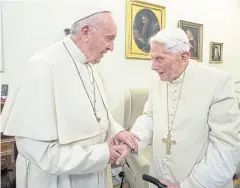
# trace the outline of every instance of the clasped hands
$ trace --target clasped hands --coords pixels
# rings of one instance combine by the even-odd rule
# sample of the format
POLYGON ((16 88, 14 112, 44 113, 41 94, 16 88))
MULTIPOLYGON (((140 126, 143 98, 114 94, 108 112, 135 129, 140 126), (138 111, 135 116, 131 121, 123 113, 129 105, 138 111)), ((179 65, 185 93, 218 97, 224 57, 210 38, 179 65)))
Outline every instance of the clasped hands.
POLYGON ((120 163, 132 150, 137 151, 138 149, 138 144, 137 140, 140 140, 138 136, 134 134, 127 131, 121 131, 123 132, 119 132, 113 139, 112 137, 108 138, 107 142, 109 146, 110 155, 109 159, 109 163, 119 165, 120 163))

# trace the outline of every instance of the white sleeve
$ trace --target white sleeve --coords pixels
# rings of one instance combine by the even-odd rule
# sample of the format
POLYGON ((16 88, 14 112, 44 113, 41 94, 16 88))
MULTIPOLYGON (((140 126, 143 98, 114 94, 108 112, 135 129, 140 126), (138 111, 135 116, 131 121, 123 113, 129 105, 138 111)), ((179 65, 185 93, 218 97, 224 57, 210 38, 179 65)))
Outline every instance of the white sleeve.
POLYGON ((191 187, 200 188, 206 187, 209 188, 213 188, 225 186, 230 182, 231 182, 235 172, 240 159, 240 111, 235 97, 234 88, 229 76, 222 85, 216 92, 216 96, 214 96, 212 104, 209 111, 208 122, 209 126, 211 130, 209 135, 210 141, 208 148, 207 153, 201 161, 196 165, 194 167, 191 173, 185 180, 180 183, 180 188, 193 188, 191 187))
POLYGON ((137 119, 130 132, 131 132, 139 136, 140 140, 138 143, 138 152, 142 152, 148 145, 153 134, 153 129, 152 110, 152 93, 150 88, 148 99, 144 106, 143 115, 142 115, 139 117, 137 119))
POLYGON ((56 141, 50 142, 39 141, 21 137, 16 137, 16 143, 18 151, 21 155, 27 159, 32 163, 37 166, 44 171, 50 174, 56 175, 67 174, 85 174, 89 173, 102 172, 107 166, 109 159, 109 147, 107 143, 100 144, 86 147, 82 147, 79 142, 69 144, 61 145, 56 141))
POLYGON ((107 85, 101 73, 97 67, 97 65, 93 66, 92 67, 96 74, 97 78, 99 78, 99 85, 100 83, 103 89, 104 87, 104 95, 107 100, 107 104, 105 104, 107 108, 109 120, 108 135, 113 137, 117 135, 116 134, 122 131, 126 131, 125 130, 119 123, 117 123, 113 117, 109 106, 113 101, 111 101, 112 95, 112 91, 110 94, 109 90, 109 86, 108 88, 107 85))
POLYGON ((126 131, 125 130, 120 124, 115 121, 111 113, 109 113, 109 121, 110 121, 108 133, 110 134, 108 135, 113 137, 117 135, 115 134, 117 134, 122 131, 126 131))

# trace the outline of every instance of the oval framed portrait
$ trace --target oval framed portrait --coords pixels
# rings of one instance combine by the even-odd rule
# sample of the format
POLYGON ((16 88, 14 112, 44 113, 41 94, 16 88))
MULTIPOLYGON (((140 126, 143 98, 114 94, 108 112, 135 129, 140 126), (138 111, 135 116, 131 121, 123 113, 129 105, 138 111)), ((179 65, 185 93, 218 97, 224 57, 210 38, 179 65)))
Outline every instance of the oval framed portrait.
POLYGON ((126 58, 143 59, 150 59, 149 52, 150 50, 149 39, 162 29, 165 28, 166 18, 165 7, 158 5, 144 2, 140 1, 127 1, 127 11, 126 20, 127 24, 126 31, 126 58))

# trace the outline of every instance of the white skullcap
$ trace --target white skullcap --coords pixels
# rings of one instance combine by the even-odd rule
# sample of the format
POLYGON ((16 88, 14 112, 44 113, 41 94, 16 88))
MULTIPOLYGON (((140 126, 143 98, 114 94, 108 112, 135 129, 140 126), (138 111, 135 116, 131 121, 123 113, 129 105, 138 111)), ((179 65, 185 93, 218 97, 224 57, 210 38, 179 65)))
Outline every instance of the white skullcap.
POLYGON ((80 7, 79 7, 77 12, 73 14, 72 19, 70 24, 72 24, 80 20, 90 16, 97 13, 104 12, 111 12, 111 10, 107 8, 108 7, 104 5, 103 0, 91 1, 92 0, 81 0, 81 4, 83 2, 84 4, 80 7))
POLYGON ((61 19, 59 18, 64 17, 64 19, 60 21, 61 23, 65 25, 65 27, 71 27, 71 25, 75 23, 75 22, 90 16, 96 13, 105 12, 111 12, 111 8, 112 4, 111 2, 107 2, 107 0, 99 0, 95 1, 87 0, 62 0, 57 3, 58 4, 60 4, 58 8, 56 9, 56 3, 55 3, 51 6, 54 6, 55 10, 54 10, 56 17, 56 19, 61 19))
POLYGON ((189 40, 187 34, 180 28, 174 27, 172 28, 166 28, 161 30, 154 36, 150 39, 150 43, 155 41, 160 43, 167 44, 171 46, 172 43, 173 45, 180 42, 184 43, 189 44, 189 40))

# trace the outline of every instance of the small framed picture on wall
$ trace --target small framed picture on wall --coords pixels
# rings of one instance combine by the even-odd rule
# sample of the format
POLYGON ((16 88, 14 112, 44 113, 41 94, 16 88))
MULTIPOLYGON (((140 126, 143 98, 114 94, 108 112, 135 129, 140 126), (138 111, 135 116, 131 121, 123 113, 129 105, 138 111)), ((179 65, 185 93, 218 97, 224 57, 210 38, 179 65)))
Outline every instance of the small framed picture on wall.
POLYGON ((199 62, 203 61, 202 60, 203 41, 203 24, 195 23, 187 21, 179 20, 178 24, 178 28, 179 27, 184 30, 188 37, 190 46, 190 58, 195 60, 199 62))
POLYGON ((217 42, 211 42, 210 45, 210 63, 212 64, 216 63, 219 64, 223 63, 223 43, 217 42))
POLYGON ((1 102, 5 102, 5 101, 7 98, 9 89, 8 84, 2 84, 1 87, 1 102))

